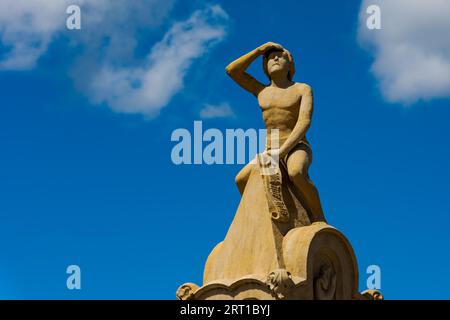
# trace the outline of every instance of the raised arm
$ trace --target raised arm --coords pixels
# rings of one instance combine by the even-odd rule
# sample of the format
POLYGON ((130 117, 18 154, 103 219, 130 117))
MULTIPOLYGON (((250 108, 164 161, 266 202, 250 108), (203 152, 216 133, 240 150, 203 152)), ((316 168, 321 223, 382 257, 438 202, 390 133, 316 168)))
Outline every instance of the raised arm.
POLYGON ((293 130, 290 135, 283 144, 280 148, 279 153, 282 158, 285 155, 297 145, 299 141, 303 139, 306 133, 310 126, 312 118, 313 110, 313 95, 312 90, 310 86, 306 84, 302 84, 302 94, 298 119, 296 124, 293 130))
POLYGON ((283 50, 282 46, 272 42, 268 42, 246 54, 237 59, 228 65, 225 70, 230 77, 243 88, 251 93, 256 96, 260 93, 265 86, 253 77, 246 72, 246 70, 253 61, 258 57, 266 52, 271 49, 278 49, 283 50))

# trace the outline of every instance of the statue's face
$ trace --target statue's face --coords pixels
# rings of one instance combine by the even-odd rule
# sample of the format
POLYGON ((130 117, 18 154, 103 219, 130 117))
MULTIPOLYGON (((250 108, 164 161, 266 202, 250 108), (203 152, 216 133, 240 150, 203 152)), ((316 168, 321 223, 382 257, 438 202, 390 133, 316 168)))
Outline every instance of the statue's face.
POLYGON ((274 51, 269 54, 267 61, 267 70, 270 76, 271 76, 277 73, 283 73, 287 75, 289 71, 289 62, 288 57, 286 52, 282 51, 274 51))

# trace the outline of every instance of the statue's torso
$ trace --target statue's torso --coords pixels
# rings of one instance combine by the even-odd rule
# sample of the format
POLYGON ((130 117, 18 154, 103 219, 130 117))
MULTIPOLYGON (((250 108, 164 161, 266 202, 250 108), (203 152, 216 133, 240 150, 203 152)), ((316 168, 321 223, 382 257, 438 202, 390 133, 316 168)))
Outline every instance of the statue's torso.
MULTIPOLYGON (((302 95, 302 84, 297 83, 285 89, 269 86, 262 90, 258 97, 258 101, 261 108, 264 122, 268 131, 268 138, 270 142, 271 129, 279 129, 279 148, 289 136, 297 123, 300 110, 302 95)), ((304 140, 306 143, 306 137, 304 140)))

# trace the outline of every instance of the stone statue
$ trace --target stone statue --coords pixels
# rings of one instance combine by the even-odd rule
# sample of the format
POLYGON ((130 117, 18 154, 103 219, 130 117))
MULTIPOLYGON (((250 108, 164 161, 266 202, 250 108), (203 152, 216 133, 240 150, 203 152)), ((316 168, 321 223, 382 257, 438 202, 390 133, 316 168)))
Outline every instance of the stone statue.
MULTIPOLYGON (((226 71, 233 80, 256 97, 261 108, 268 135, 268 142, 273 141, 271 134, 273 129, 279 130, 279 149, 273 149, 269 143, 266 147, 268 156, 276 156, 286 167, 289 179, 293 182, 297 192, 301 194, 304 200, 306 208, 312 216, 314 221, 325 221, 319 197, 317 190, 310 180, 308 174, 308 169, 312 160, 312 153, 310 145, 306 139, 306 135, 311 123, 313 111, 313 96, 311 87, 304 83, 297 83, 292 80, 295 73, 294 61, 290 52, 277 43, 268 42, 239 58, 227 66, 226 71), (261 55, 263 56, 263 69, 270 81, 270 85, 266 86, 259 82, 245 71, 254 60, 261 55)), ((241 170, 236 178, 236 182, 242 194, 254 164, 250 163, 241 170)))
POLYGON ((311 88, 306 84, 293 82, 295 67, 291 54, 279 44, 268 42, 231 63, 226 69, 227 73, 242 87, 257 97, 268 133, 265 151, 256 157, 257 161, 249 163, 238 174, 235 179, 241 196, 239 207, 224 240, 216 245, 208 257, 204 268, 203 287, 189 282, 179 287, 176 295, 180 300, 230 299, 383 299, 382 293, 372 290, 358 293, 358 271, 356 257, 350 244, 343 234, 326 222, 322 210, 318 193, 308 176, 308 171, 312 158, 312 152, 305 135, 311 123, 313 108, 313 97, 311 88), (270 81, 270 86, 263 85, 245 71, 258 56, 263 56, 263 68, 270 81), (275 169, 268 171, 267 167, 275 160, 275 169))

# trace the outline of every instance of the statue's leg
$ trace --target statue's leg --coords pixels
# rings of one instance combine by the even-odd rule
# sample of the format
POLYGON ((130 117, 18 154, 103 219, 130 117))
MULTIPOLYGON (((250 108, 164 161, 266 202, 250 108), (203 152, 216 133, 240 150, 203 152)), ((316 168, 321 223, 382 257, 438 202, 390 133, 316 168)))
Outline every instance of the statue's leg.
POLYGON ((241 195, 243 194, 245 187, 250 176, 251 172, 255 165, 256 164, 249 163, 243 167, 240 172, 236 175, 235 180, 237 186, 241 195))
POLYGON ((308 152, 302 148, 296 147, 289 153, 287 161, 287 169, 289 177, 293 184, 304 200, 307 211, 309 211, 312 216, 313 222, 321 221, 325 221, 318 192, 311 180, 309 179, 308 172, 309 165, 311 160, 308 152))

